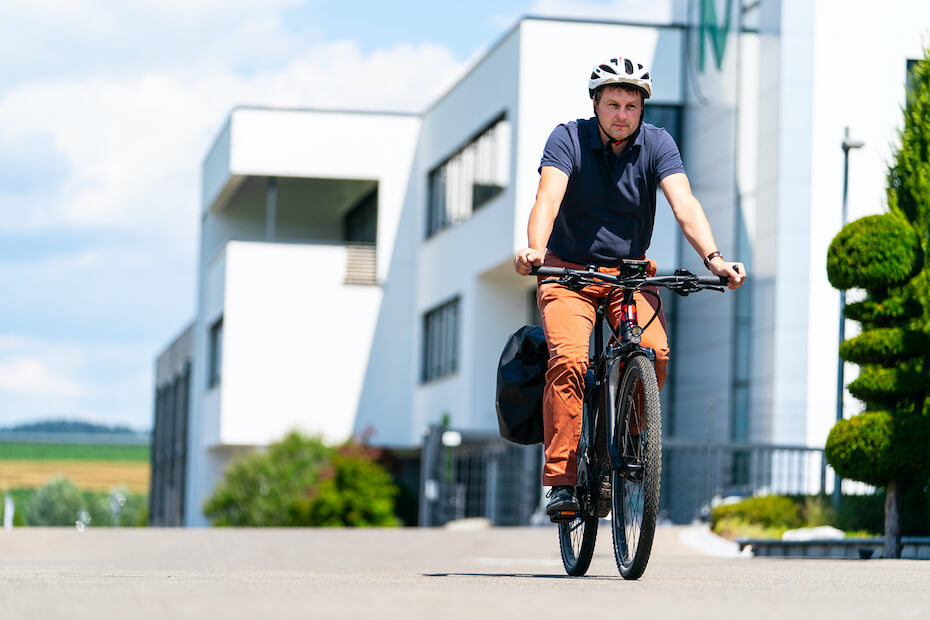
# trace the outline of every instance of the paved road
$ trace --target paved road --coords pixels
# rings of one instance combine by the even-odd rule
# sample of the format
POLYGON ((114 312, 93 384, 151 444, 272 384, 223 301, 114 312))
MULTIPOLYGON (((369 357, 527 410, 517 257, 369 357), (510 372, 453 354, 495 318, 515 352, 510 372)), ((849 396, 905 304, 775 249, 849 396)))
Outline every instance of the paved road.
POLYGON ((780 618, 930 618, 930 562, 870 560, 801 560, 708 557, 681 544, 682 528, 660 528, 650 564, 642 581, 628 582, 620 579, 614 566, 608 529, 602 527, 597 553, 587 578, 569 578, 563 575, 554 528, 533 529, 435 530, 233 530, 89 529, 81 533, 68 529, 23 529, 0 532, 0 618, 125 618, 132 620, 155 618, 558 618, 589 611, 605 618, 780 618))

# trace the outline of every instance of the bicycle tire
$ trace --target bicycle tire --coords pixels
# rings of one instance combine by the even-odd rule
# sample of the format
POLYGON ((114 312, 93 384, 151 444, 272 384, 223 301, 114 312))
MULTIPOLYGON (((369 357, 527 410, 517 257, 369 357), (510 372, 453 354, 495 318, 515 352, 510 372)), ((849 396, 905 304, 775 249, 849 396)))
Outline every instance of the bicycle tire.
MULTIPOLYGON (((582 576, 587 572, 593 556, 596 540, 598 524, 598 518, 596 514, 591 514, 592 507, 581 501, 582 505, 579 515, 570 522, 558 524, 559 544, 563 565, 567 574, 571 576, 582 576)), ((580 456, 586 453, 586 439, 589 435, 589 424, 592 420, 587 400, 583 402, 582 419, 582 428, 578 448, 579 460, 578 464, 579 472, 584 465, 580 456)), ((593 376, 585 376, 586 384, 591 385, 593 381, 593 376)), ((579 485, 587 480, 587 476, 579 476, 579 485)), ((597 481, 587 481, 588 484, 597 484, 597 481)))
MULTIPOLYGON (((640 578, 644 572, 650 556, 654 536, 660 489, 662 449, 661 411, 657 381, 653 364, 646 356, 636 355, 627 360, 617 393, 617 400, 613 405, 616 422, 614 428, 621 456, 628 467, 611 471, 611 523, 614 553, 618 569, 623 578, 633 580, 640 578)), ((611 372, 620 372, 618 363, 611 372)))
POLYGON ((559 541, 563 565, 567 574, 571 576, 583 576, 589 568, 594 552, 599 518, 583 513, 571 523, 558 523, 559 541))

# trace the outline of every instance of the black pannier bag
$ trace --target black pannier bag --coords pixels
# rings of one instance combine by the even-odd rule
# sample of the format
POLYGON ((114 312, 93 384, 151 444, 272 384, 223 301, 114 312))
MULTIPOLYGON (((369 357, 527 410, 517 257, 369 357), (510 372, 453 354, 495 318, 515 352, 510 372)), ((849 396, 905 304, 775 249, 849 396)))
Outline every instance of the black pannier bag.
POLYGON ((544 443, 542 406, 545 377, 549 355, 542 328, 537 326, 524 326, 511 335, 502 352, 497 373, 496 404, 500 435, 505 440, 524 445, 544 443))

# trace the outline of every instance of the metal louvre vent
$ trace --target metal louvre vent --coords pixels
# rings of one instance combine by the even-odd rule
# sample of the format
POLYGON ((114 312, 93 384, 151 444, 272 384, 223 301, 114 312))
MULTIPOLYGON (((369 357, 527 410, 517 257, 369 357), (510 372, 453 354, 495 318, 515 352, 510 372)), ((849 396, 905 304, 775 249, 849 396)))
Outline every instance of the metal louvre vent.
POLYGON ((345 284, 362 284, 369 285, 376 284, 376 245, 368 243, 351 243, 346 244, 347 256, 345 284))

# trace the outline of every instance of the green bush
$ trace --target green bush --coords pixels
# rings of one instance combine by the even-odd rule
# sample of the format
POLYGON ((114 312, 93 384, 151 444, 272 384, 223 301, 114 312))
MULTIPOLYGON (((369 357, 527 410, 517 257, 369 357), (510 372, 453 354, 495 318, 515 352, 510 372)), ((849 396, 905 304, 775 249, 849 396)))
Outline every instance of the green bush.
POLYGON ((711 511, 712 528, 716 530, 717 524, 725 519, 736 519, 766 528, 780 528, 789 529, 801 527, 803 523, 800 511, 796 503, 786 496, 780 495, 767 495, 747 498, 737 503, 717 506, 711 511))
POLYGON ((204 514, 212 520, 214 525, 225 526, 285 526, 296 525, 292 519, 294 504, 314 486, 321 471, 331 460, 332 451, 317 437, 306 437, 293 431, 278 442, 272 443, 265 452, 237 458, 225 473, 224 478, 204 505, 204 514))
POLYGON ((874 494, 866 495, 846 495, 842 496, 840 503, 834 514, 834 521, 830 524, 846 532, 863 531, 879 534, 884 530, 884 513, 885 493, 883 489, 874 494))
POLYGON ((223 480, 205 504, 204 513, 218 526, 385 526, 398 524, 394 514, 394 498, 399 494, 389 474, 376 461, 377 453, 351 443, 336 449, 325 446, 320 438, 291 433, 279 442, 271 444, 266 452, 253 454, 238 460, 228 469, 223 480))
POLYGON ((903 400, 910 401, 916 396, 926 391, 925 379, 920 371, 912 368, 884 368, 873 366, 866 366, 861 369, 860 374, 855 380, 848 384, 847 388, 853 396, 867 403, 875 403, 888 408, 895 408, 897 404, 903 400))
POLYGON ((888 457, 892 440, 892 416, 883 410, 859 414, 848 419, 838 421, 828 435, 825 450, 828 461, 840 477, 863 481, 871 485, 881 486, 885 484, 893 472, 888 457))
POLYGON ((299 524, 319 526, 397 526, 398 521, 394 513, 395 501, 399 491, 388 473, 374 459, 372 453, 357 445, 347 444, 334 455, 331 465, 321 473, 319 484, 309 492, 308 496, 295 504, 294 521, 299 524))
POLYGON ((895 214, 885 213, 861 218, 848 224, 838 233, 829 246, 827 260, 827 272, 830 283, 836 288, 843 290, 861 286, 873 293, 904 284, 916 275, 923 267, 923 255, 917 233, 907 220, 895 214))
POLYGON ((87 510, 91 517, 91 526, 101 526, 141 527, 147 526, 148 514, 148 499, 147 495, 131 492, 124 488, 118 488, 111 492, 85 492, 84 494, 87 510), (114 501, 120 505, 118 513, 118 522, 114 522, 113 515, 113 505, 114 501))
POLYGON ((884 327, 871 329, 841 343, 839 348, 840 356, 843 360, 858 364, 880 364, 885 365, 911 358, 930 352, 930 338, 923 330, 900 327, 884 327))
POLYGON ((885 327, 896 324, 921 316, 923 312, 923 308, 919 301, 911 294, 893 296, 877 301, 870 299, 847 304, 844 309, 844 314, 848 319, 857 321, 877 327, 885 327))
POLYGON ((80 512, 85 510, 86 502, 77 486, 72 482, 62 476, 58 476, 39 489, 26 506, 26 520, 30 526, 74 526, 80 512))

